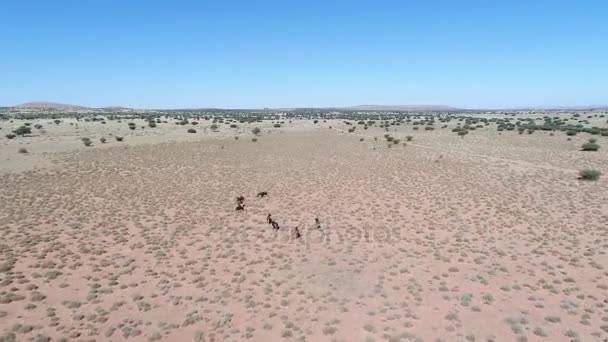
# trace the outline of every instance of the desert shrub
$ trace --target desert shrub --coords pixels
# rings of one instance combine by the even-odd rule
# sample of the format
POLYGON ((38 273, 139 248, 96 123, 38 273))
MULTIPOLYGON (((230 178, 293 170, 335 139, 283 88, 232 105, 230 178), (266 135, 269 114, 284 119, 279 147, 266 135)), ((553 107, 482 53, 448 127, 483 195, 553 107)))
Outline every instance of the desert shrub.
POLYGON ((434 130, 434 127, 430 126, 426 126, 425 129, 425 130, 430 131, 434 130))
POLYGON ((406 136, 406 141, 412 141, 413 137, 414 136, 406 136))
POLYGON ((349 128, 348 131, 349 133, 353 133, 354 132, 356 127, 351 127, 353 128, 349 128))
POLYGON ((572 130, 568 130, 567 132, 566 130, 566 134, 569 136, 573 136, 577 134, 577 131, 572 130))
POLYGON ((231 124, 230 127, 232 128, 236 128, 239 127, 235 124, 231 124))
POLYGON ((318 123, 318 120, 313 120, 313 123, 316 124, 318 123))
POLYGON ((581 150, 584 151, 597 151, 600 147, 598 144, 590 142, 589 142, 587 143, 586 143, 581 146, 581 150))
POLYGON ((31 128, 26 126, 21 126, 14 130, 13 131, 14 134, 23 136, 26 134, 30 134, 31 132, 31 128))
POLYGON ((588 169, 584 169, 579 172, 579 179, 584 180, 597 180, 600 178, 601 174, 601 172, 597 170, 588 169))
POLYGON ((280 128, 281 126, 281 124, 277 123, 278 124, 274 124, 273 127, 276 128, 280 128))
POLYGON ((196 133, 197 131, 193 128, 189 128, 187 131, 187 133, 196 133))
POLYGON ((43 126, 40 124, 36 124, 33 126, 37 129, 42 129, 43 126))
POLYGON ((23 154, 27 154, 28 152, 28 150, 26 148, 22 147, 20 148, 19 148, 18 152, 23 154))
POLYGON ((116 141, 121 142, 125 139, 124 138, 120 136, 117 136, 115 137, 116 141))
POLYGON ((54 122, 57 126, 59 123, 61 123, 61 120, 57 119, 55 119, 54 122))
POLYGON ((237 136, 235 136, 234 139, 237 140, 240 138, 237 136))
POLYGON ((102 143, 106 143, 107 139, 103 137, 101 138, 100 139, 101 144, 102 143))
POLYGON ((210 128, 213 132, 214 130, 214 132, 218 130, 219 126, 218 125, 214 123, 214 124, 211 125, 210 128))
POLYGON ((257 142, 258 140, 258 139, 254 137, 254 138, 251 139, 252 142, 257 142))
POLYGON ((9 134, 11 133, 7 134, 4 136, 8 139, 12 139, 16 137, 16 135, 14 134, 9 134))
POLYGON ((150 121, 149 120, 148 125, 150 128, 155 128, 157 125, 155 121, 150 121))
POLYGON ((192 121, 191 124, 192 125, 197 125, 200 123, 196 121, 192 121))
POLYGON ((590 144, 591 143, 596 143, 597 141, 597 139, 593 138, 592 138, 588 140, 590 144))
POLYGON ((364 138, 360 138, 359 142, 360 141, 364 141, 364 138))
POLYGON ((84 145, 88 147, 92 145, 92 141, 87 137, 81 138, 82 142, 83 140, 84 145))
POLYGON ((463 130, 458 131, 458 135, 463 137, 468 134, 468 130, 463 129, 463 130))
POLYGON ((394 139, 394 137, 390 136, 386 136, 385 138, 388 142, 392 142, 394 139))
POLYGON ((418 126, 414 126, 413 129, 413 130, 417 130, 420 128, 418 126))
POLYGON ((254 127, 251 131, 253 134, 257 136, 258 135, 261 133, 261 129, 258 127, 254 127))
POLYGON ((399 144, 400 140, 401 139, 393 139, 393 141, 392 141, 395 145, 398 144, 399 144))

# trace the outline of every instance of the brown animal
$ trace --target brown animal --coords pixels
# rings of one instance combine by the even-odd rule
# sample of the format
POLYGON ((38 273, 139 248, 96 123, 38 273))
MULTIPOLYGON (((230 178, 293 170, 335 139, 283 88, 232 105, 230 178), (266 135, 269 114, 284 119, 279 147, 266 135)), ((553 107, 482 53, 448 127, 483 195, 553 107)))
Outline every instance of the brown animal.
POLYGON ((270 213, 267 215, 267 222, 268 224, 272 224, 273 220, 270 213))
POLYGON ((237 204, 241 204, 243 203, 245 199, 244 196, 240 196, 236 197, 236 200, 237 204))
POLYGON ((243 211, 245 207, 245 205, 240 203, 239 203, 236 208, 235 210, 238 211, 243 211))
POLYGON ((321 227, 319 218, 315 218, 315 224, 317 229, 320 229, 321 227))
POLYGON ((294 235, 296 239, 300 238, 301 236, 301 234, 297 226, 294 229, 294 235))
POLYGON ((257 195, 257 197, 263 198, 264 197, 268 196, 268 193, 265 191, 261 192, 260 191, 257 195))

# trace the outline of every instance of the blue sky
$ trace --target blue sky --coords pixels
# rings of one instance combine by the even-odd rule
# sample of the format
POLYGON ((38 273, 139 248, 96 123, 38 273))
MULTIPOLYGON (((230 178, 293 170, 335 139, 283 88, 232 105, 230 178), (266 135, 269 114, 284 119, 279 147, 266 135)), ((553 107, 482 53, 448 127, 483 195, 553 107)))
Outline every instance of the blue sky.
POLYGON ((339 106, 363 104, 443 104, 466 108, 502 108, 526 106, 608 105, 608 1, 531 1, 339 1, 158 1, 122 0, 28 1, 6 0, 0 6, 0 105, 11 105, 29 101, 52 101, 93 106, 123 106, 154 108, 215 107, 236 108, 339 106))

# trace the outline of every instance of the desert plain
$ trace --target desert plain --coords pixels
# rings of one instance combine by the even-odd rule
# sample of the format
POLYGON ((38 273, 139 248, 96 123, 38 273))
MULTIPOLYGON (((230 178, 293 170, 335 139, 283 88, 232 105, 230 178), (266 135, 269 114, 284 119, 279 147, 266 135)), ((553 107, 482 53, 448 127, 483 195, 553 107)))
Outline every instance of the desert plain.
MULTIPOLYGON (((45 118, 0 120, 0 341, 608 341, 608 176, 594 181, 579 180, 579 171, 588 168, 608 173, 608 136, 580 132, 570 136, 563 131, 498 131, 495 122, 459 135, 453 129, 465 123, 455 114, 450 122, 436 122, 432 131, 405 121, 383 127, 378 120, 365 129, 355 120, 298 118, 255 121, 210 129, 211 121, 201 121, 191 134, 172 117, 150 128, 142 117, 102 122, 62 117, 60 124, 45 118), (3 137, 25 123, 43 126, 24 136, 3 137), (592 137, 600 147, 598 151, 581 151, 581 146, 592 137), (281 228, 276 232, 265 222, 269 212, 281 228), (235 211, 235 197, 244 196, 244 211, 235 211), (82 137, 90 137, 91 146, 84 146, 82 137), (296 225, 302 236, 293 236, 296 225), (257 137, 250 130, 260 128, 257 137), (268 197, 256 197, 263 190, 268 197)), ((608 128, 605 114, 588 113, 590 126, 608 128)), ((540 119, 546 112, 520 115, 540 119)), ((505 114, 487 114, 486 118, 501 117, 505 114)))

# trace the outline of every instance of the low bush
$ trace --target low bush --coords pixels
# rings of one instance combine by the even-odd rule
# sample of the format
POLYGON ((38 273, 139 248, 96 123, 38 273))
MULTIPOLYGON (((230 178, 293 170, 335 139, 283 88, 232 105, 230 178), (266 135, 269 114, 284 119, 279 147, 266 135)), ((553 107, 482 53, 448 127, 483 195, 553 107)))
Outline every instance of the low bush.
POLYGON ((191 128, 190 127, 187 131, 187 133, 197 133, 197 131, 195 129, 191 128))
POLYGON ((579 179, 584 180, 597 180, 600 178, 601 174, 601 172, 597 170, 587 169, 583 170, 582 169, 579 173, 579 179))
POLYGON ((590 142, 583 144, 581 147, 581 151, 595 151, 599 150, 600 146, 597 144, 595 143, 590 142))
POLYGON ((14 134, 23 136, 27 134, 31 134, 31 128, 26 126, 21 126, 14 130, 13 131, 14 134))

